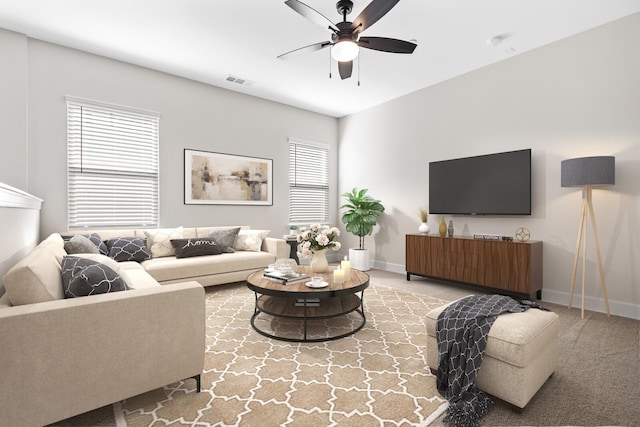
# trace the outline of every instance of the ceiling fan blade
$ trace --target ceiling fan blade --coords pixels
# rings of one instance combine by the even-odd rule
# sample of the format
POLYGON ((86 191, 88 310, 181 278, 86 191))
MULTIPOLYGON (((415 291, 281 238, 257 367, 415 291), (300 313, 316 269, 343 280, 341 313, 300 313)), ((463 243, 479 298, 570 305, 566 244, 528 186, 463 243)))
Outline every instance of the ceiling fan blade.
POLYGON ((338 66, 339 72, 341 79, 345 79, 351 77, 352 73, 353 63, 353 61, 350 61, 346 62, 338 62, 338 66))
POLYGON ((403 40, 381 37, 360 37, 357 43, 360 47, 386 52, 411 54, 417 46, 417 44, 403 40))
POLYGON ((328 41, 324 41, 326 42, 321 42, 310 45, 295 49, 277 56, 278 59, 287 59, 293 56, 303 53, 317 51, 322 49, 332 44, 328 41))
POLYGON ((391 10, 400 0, 372 0, 353 22, 352 27, 356 33, 360 33, 371 26, 391 10))
POLYGON ((333 22, 316 10, 305 4, 297 0, 286 0, 285 3, 287 5, 299 14, 320 26, 324 28, 328 28, 336 32, 339 31, 333 22))

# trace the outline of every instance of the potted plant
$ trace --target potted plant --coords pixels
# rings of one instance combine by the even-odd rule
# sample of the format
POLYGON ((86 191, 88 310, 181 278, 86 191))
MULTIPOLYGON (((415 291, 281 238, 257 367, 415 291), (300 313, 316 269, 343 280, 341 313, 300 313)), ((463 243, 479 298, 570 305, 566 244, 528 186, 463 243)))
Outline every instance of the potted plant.
POLYGON ((372 234, 374 228, 378 221, 378 217, 385 209, 380 200, 376 200, 367 194, 368 189, 360 189, 355 188, 350 192, 346 192, 341 195, 349 202, 342 205, 339 209, 345 209, 342 219, 347 231, 359 237, 359 248, 349 250, 349 257, 352 267, 364 271, 370 270, 371 264, 369 250, 364 247, 364 237, 372 234))

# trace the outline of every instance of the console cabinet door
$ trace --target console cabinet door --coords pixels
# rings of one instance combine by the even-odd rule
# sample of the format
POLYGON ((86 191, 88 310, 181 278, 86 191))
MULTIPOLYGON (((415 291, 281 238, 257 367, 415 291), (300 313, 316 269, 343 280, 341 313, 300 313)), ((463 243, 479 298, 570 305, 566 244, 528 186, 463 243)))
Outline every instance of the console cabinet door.
POLYGON ((408 275, 413 274, 445 279, 530 295, 542 289, 542 242, 528 242, 524 243, 486 240, 477 240, 469 238, 445 237, 422 235, 406 235, 406 270, 408 275))

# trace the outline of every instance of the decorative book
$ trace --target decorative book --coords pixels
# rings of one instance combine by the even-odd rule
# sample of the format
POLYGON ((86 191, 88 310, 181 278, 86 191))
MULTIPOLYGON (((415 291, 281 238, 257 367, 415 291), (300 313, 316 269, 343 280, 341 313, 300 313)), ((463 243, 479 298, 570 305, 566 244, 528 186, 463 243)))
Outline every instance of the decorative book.
POLYGON ((262 275, 266 278, 277 281, 286 285, 286 284, 293 283, 306 280, 310 280, 309 276, 303 273, 291 272, 282 272, 277 270, 272 272, 266 272, 262 275))

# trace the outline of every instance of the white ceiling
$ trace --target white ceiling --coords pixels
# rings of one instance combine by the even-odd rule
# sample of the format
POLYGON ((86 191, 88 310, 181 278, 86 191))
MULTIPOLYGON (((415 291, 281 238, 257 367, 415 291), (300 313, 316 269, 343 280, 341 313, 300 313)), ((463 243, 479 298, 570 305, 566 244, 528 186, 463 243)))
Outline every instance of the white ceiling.
MULTIPOLYGON (((276 59, 278 55, 300 47, 329 39, 329 31, 305 19, 279 0, 0 0, 0 27, 39 39, 147 67, 225 88, 336 117, 348 115, 490 64, 640 11, 639 0, 402 0, 383 18, 362 34, 417 41, 418 46, 412 55, 393 54, 361 49, 360 87, 358 84, 358 61, 354 63, 353 78, 343 80, 339 79, 336 63, 331 62, 333 78, 329 79, 330 49, 296 56, 287 60, 276 59), (249 87, 226 81, 228 74, 254 82, 249 87), (500 45, 490 46, 486 40, 498 35, 508 35, 500 45)), ((335 8, 336 0, 301 0, 335 22, 342 20, 335 8)), ((351 22, 371 0, 354 0, 354 11, 347 17, 351 22)))

